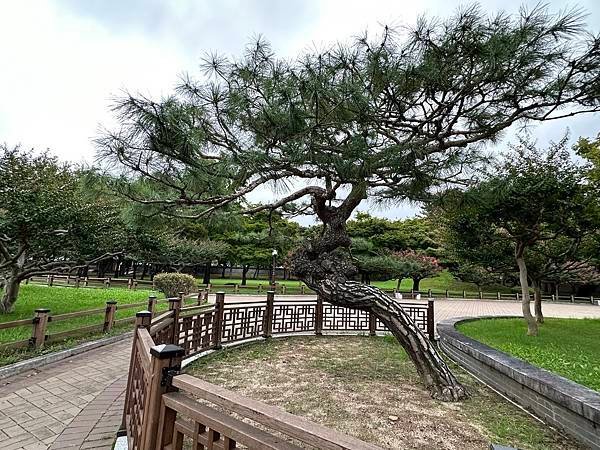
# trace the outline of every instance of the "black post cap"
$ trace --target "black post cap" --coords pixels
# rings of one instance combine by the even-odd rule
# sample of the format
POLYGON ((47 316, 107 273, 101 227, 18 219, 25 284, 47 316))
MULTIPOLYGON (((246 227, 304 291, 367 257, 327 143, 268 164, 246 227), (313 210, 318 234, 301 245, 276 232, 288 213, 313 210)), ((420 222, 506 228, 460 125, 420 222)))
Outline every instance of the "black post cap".
POLYGON ((117 303, 117 301, 115 300, 109 300, 105 303, 108 305, 118 304, 117 303))
POLYGON ((144 310, 136 313, 136 317, 152 317, 152 312, 145 310, 144 310))
POLYGON ((35 309, 35 312, 38 313, 49 313, 50 311, 50 309, 42 308, 38 308, 40 309, 35 309))
POLYGON ((151 347, 150 351, 151 355, 156 357, 159 359, 165 359, 183 356, 185 355, 185 350, 181 347, 176 345, 170 344, 162 344, 152 347, 151 347))

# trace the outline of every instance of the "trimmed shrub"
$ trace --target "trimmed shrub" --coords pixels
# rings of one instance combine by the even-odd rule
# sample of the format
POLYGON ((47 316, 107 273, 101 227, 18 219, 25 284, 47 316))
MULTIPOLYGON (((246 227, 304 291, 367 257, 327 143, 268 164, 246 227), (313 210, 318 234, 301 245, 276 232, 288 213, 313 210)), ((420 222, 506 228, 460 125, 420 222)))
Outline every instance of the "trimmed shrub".
POLYGON ((154 283, 157 289, 163 292, 167 298, 177 297, 180 291, 185 293, 183 294, 189 294, 197 287, 196 280, 191 275, 179 273, 162 273, 156 275, 154 278, 154 283))

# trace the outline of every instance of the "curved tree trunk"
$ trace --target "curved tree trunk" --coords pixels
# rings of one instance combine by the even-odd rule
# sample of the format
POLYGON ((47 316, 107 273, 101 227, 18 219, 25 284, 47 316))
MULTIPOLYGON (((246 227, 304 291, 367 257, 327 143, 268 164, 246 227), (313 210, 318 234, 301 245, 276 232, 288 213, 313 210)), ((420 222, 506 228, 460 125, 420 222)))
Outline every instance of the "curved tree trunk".
POLYGON ((515 255, 517 264, 519 269, 519 276, 522 294, 522 313, 528 327, 527 335, 533 336, 537 336, 538 332, 538 325, 534 316, 532 315, 530 307, 530 298, 527 269, 523 254, 524 254, 524 246, 518 243, 515 255))
POLYGON ((434 345, 416 325, 399 304, 378 288, 353 281, 340 282, 326 278, 312 287, 321 295, 323 299, 335 305, 368 311, 372 313, 384 323, 403 347, 413 362, 423 382, 434 398, 445 401, 456 401, 466 398, 468 394, 465 388, 459 383, 437 351, 434 345))
POLYGON ((19 294, 21 279, 14 275, 7 278, 6 277, 6 281, 2 297, 0 301, 0 313, 9 313, 11 312, 19 294))

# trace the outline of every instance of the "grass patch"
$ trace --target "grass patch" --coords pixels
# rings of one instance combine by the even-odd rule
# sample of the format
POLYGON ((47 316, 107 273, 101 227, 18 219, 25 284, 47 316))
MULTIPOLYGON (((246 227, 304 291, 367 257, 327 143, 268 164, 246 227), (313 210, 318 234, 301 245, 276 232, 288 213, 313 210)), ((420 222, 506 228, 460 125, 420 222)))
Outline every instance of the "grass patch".
MULTIPOLYGON (((164 295, 148 290, 130 290, 119 288, 100 289, 90 288, 56 287, 29 284, 21 286, 21 291, 12 313, 0 315, 0 322, 7 322, 16 320, 33 318, 35 309, 40 308, 49 308, 52 316, 72 312, 101 308, 105 306, 107 300, 115 300, 120 304, 126 304, 144 302, 151 293, 164 298, 164 295)), ((48 326, 48 334, 74 329, 96 324, 102 324, 104 320, 104 312, 56 322, 50 322, 48 326)), ((0 343, 10 342, 30 338, 32 327, 29 325, 0 330, 0 343)), ((116 319, 120 319, 134 316, 138 309, 125 309, 121 311, 117 310, 116 319)), ((156 309, 161 310, 168 308, 165 303, 159 304, 156 309)))
POLYGON ((385 448, 444 449, 485 449, 493 442, 524 449, 579 449, 578 444, 534 419, 475 380, 454 365, 452 367, 459 378, 470 390, 472 398, 460 403, 445 403, 431 399, 422 386, 414 367, 404 351, 392 337, 337 337, 310 337, 278 338, 221 351, 200 359, 187 368, 187 372, 245 395, 285 409, 290 412, 385 448))
POLYGON ((539 335, 536 337, 526 336, 527 327, 523 319, 486 319, 458 324, 458 329, 464 334, 492 347, 600 392, 600 347, 597 340, 600 335, 600 319, 561 319, 547 318, 539 328, 539 335))

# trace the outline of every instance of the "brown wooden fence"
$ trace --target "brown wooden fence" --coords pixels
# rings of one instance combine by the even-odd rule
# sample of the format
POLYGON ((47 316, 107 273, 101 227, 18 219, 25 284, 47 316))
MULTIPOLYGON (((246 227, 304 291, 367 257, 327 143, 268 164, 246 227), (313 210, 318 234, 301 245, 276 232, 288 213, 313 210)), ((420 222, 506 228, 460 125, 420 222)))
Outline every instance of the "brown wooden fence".
MULTIPOLYGON (((27 282, 47 284, 49 286, 90 287, 101 287, 105 288, 116 287, 131 289, 143 288, 148 289, 154 289, 155 287, 152 281, 129 278, 105 278, 77 277, 66 275, 54 275, 50 274, 32 277, 27 282)), ((445 299, 513 300, 519 301, 521 297, 520 292, 506 293, 508 292, 434 290, 430 289, 417 291, 412 290, 382 289, 389 294, 400 294, 403 299, 422 299, 426 298, 445 299)), ((287 284, 277 284, 273 286, 267 283, 255 285, 242 285, 235 283, 214 285, 210 284, 199 284, 198 288, 208 293, 212 292, 216 289, 235 294, 262 294, 268 291, 273 291, 281 295, 291 294, 302 295, 315 293, 299 281, 297 285, 287 284)), ((550 295, 544 294, 541 301, 550 302, 575 303, 585 303, 598 304, 600 298, 592 296, 558 295, 550 295)))
MULTIPOLYGON (((50 309, 42 308, 36 309, 32 318, 0 323, 0 330, 27 327, 31 327, 31 334, 29 338, 0 344, 0 352, 30 347, 37 348, 47 344, 64 340, 70 338, 85 336, 91 333, 110 332, 114 327, 135 322, 135 313, 142 308, 146 308, 154 314, 159 304, 168 302, 174 299, 158 299, 154 296, 150 296, 147 301, 127 304, 119 304, 113 300, 107 301, 105 307, 56 315, 52 315, 50 309), (48 324, 83 317, 88 317, 92 315, 99 315, 99 323, 48 334, 48 324), (131 316, 117 319, 117 311, 131 311, 131 316)), ((202 304, 206 302, 206 296, 200 295, 196 297, 183 299, 184 301, 202 304)), ((178 301, 184 297, 181 293, 178 301)))
MULTIPOLYGON (((185 441, 194 448, 210 448, 233 449, 239 444, 251 449, 299 449, 293 441, 321 449, 377 449, 377 447, 318 425, 274 407, 249 399, 191 376, 179 373, 182 359, 210 350, 218 350, 225 344, 271 337, 275 335, 361 333, 373 335, 387 328, 367 312, 335 306, 319 299, 313 301, 275 300, 273 292, 267 292, 266 300, 226 303, 224 292, 218 292, 215 304, 200 306, 181 307, 179 299, 171 299, 168 311, 152 319, 149 311, 138 312, 131 357, 123 421, 131 449, 182 449, 185 441), (252 424, 239 418, 252 420, 252 424)), ((434 301, 426 303, 402 303, 403 307, 419 327, 432 338, 434 330, 434 301)))

